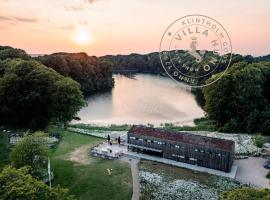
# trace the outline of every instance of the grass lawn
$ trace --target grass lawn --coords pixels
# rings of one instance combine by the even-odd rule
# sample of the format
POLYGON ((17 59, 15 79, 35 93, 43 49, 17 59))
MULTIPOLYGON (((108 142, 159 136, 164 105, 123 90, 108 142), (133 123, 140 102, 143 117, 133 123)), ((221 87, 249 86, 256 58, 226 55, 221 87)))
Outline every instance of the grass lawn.
POLYGON ((55 177, 53 185, 61 184, 60 185, 69 189, 71 194, 75 195, 76 198, 82 200, 120 200, 124 200, 131 199, 132 193, 132 179, 130 167, 128 164, 117 161, 113 161, 95 158, 91 158, 91 164, 79 164, 65 159, 68 154, 83 145, 94 145, 102 141, 101 139, 89 136, 81 135, 75 133, 64 131, 62 137, 61 141, 52 154, 52 167, 55 177), (112 169, 112 176, 107 175, 107 168, 112 169))
POLYGON ((9 156, 10 149, 9 147, 9 143, 8 134, 0 131, 0 172, 1 170, 2 169, 4 165, 8 164, 9 158, 8 160, 9 156))

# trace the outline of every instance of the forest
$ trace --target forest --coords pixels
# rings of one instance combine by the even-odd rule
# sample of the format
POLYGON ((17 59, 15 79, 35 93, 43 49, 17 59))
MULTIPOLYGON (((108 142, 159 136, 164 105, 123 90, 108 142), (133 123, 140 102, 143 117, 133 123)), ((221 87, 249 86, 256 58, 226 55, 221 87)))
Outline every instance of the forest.
POLYGON ((98 58, 94 56, 89 56, 85 53, 53 53, 55 54, 40 56, 36 58, 36 59, 48 67, 52 68, 63 76, 67 76, 80 83, 81 89, 86 96, 92 93, 104 90, 108 90, 112 88, 114 84, 114 81, 112 75, 112 68, 113 64, 109 61, 103 60, 98 58))
POLYGON ((65 53, 58 53, 46 56, 39 57, 34 59, 23 50, 14 48, 7 46, 0 46, 0 126, 8 126, 20 128, 29 128, 34 130, 46 128, 50 123, 61 123, 65 124, 75 118, 79 110, 86 104, 83 94, 87 95, 112 88, 114 83, 112 75, 112 65, 110 62, 102 61, 95 57, 91 57, 84 53, 69 54, 65 53))

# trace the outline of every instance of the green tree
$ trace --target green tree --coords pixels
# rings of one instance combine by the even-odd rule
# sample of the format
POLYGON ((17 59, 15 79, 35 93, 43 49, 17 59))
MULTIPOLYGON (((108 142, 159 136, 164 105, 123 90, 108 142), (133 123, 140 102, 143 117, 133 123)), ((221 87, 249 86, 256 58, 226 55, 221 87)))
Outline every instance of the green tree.
POLYGON ((270 198, 270 190, 268 189, 262 189, 260 190, 252 188, 244 187, 245 188, 240 188, 230 191, 224 192, 220 194, 218 200, 269 200, 270 198))
POLYGON ((254 143, 258 148, 262 148, 264 143, 266 142, 265 136, 264 138, 262 135, 258 134, 254 137, 254 143))
POLYGON ((112 77, 112 68, 113 64, 111 62, 100 59, 94 56, 89 56, 85 53, 54 53, 54 54, 43 56, 37 57, 39 58, 35 58, 40 61, 45 65, 55 70, 64 76, 67 76, 80 83, 82 92, 87 95, 91 93, 103 90, 107 90, 112 88, 114 84, 114 81, 112 77))
POLYGON ((68 195, 68 190, 61 188, 58 186, 51 189, 44 183, 32 177, 28 172, 29 168, 25 167, 18 169, 13 168, 7 165, 0 174, 0 200, 12 200, 10 199, 22 200, 74 200, 73 196, 68 195))
POLYGON ((12 164, 15 168, 19 168, 25 166, 29 166, 31 175, 35 177, 40 179, 44 179, 44 171, 46 175, 47 162, 48 154, 48 149, 46 143, 46 134, 42 132, 35 132, 37 133, 30 134, 26 134, 21 141, 16 144, 12 150, 10 154, 10 157, 12 164))
POLYGON ((0 46, 0 60, 11 59, 15 58, 19 58, 27 60, 31 58, 30 57, 25 51, 21 49, 17 49, 7 46, 0 46))
POLYGON ((73 119, 76 114, 85 104, 82 93, 80 90, 80 85, 71 79, 62 76, 53 70, 34 60, 10 59, 0 62, 0 125, 10 125, 24 128, 39 129, 45 128, 50 122, 56 121, 65 123, 73 119))
MULTIPOLYGON (((217 125, 224 131, 231 132, 235 131, 242 132, 240 131, 251 132, 261 132, 266 133, 270 131, 270 100, 268 95, 270 76, 270 62, 255 63, 249 64, 243 62, 234 64, 222 78, 213 84, 203 89, 205 100, 204 110, 205 110, 209 119, 215 120, 217 125)), ((214 79, 215 77, 210 78, 214 79)))

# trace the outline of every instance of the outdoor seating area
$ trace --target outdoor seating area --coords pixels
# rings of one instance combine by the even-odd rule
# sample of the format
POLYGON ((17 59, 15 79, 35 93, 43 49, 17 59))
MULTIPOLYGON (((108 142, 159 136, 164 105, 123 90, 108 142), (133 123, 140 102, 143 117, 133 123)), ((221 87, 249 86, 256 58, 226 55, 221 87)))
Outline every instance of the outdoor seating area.
POLYGON ((105 158, 110 159, 118 159, 122 157, 127 151, 127 147, 123 144, 118 144, 106 142, 104 142, 100 144, 92 149, 91 152, 93 156, 105 158))
POLYGON ((122 157, 123 155, 127 153, 127 147, 125 143, 126 143, 127 134, 112 133, 107 135, 107 141, 105 141, 102 143, 92 148, 91 152, 93 156, 111 159, 118 159, 122 157))

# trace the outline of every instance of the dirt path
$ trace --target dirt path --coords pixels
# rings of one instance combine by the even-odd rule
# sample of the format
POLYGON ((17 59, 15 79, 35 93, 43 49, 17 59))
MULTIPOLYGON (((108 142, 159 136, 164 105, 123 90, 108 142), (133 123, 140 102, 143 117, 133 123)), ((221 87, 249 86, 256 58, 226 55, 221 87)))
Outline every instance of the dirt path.
POLYGON ((90 149, 91 149, 91 145, 84 145, 76 149, 72 152, 67 155, 66 160, 68 160, 81 164, 89 164, 91 163, 91 159, 89 155, 90 149))
POLYGON ((138 166, 139 160, 137 159, 132 159, 125 157, 124 156, 121 160, 125 162, 127 162, 131 165, 131 169, 133 182, 133 191, 132 200, 139 200, 140 194, 140 188, 139 177, 138 166))

